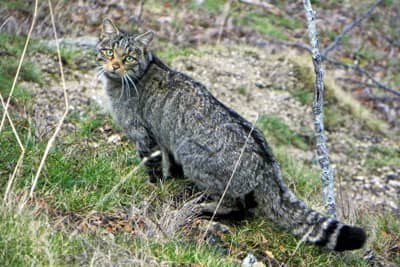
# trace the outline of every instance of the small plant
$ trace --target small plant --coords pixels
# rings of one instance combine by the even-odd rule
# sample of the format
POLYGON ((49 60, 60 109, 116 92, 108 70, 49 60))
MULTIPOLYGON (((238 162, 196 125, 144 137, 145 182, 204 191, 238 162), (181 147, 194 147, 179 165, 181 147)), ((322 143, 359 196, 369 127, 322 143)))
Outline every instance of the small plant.
POLYGON ((243 86, 242 86, 238 88, 238 93, 241 95, 246 96, 248 92, 247 88, 243 86))

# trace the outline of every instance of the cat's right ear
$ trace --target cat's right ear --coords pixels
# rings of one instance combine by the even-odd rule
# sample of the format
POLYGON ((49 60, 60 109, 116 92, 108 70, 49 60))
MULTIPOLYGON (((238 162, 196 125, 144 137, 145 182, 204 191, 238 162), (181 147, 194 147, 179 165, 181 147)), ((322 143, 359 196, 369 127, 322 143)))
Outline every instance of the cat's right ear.
POLYGON ((105 19, 103 20, 102 31, 102 36, 111 36, 119 34, 119 30, 110 19, 105 19))

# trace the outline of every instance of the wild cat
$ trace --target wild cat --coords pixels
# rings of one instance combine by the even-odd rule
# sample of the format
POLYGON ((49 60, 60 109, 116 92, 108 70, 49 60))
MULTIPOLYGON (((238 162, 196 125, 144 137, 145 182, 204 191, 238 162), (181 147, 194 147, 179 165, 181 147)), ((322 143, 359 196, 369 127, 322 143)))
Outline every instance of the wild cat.
POLYGON ((106 19, 103 23, 102 35, 97 47, 97 57, 100 67, 100 76, 112 106, 112 113, 115 120, 123 129, 129 138, 136 142, 138 153, 141 158, 148 157, 156 151, 161 150, 161 157, 154 157, 145 164, 151 181, 155 181, 161 177, 170 177, 183 175, 192 180, 199 189, 206 193, 209 199, 218 201, 226 188, 226 194, 222 203, 221 211, 250 210, 261 214, 309 242, 338 251, 357 249, 362 247, 366 240, 366 234, 361 228, 347 225, 332 218, 328 218, 309 207, 292 192, 284 183, 279 165, 261 131, 234 111, 215 98, 203 85, 184 74, 171 69, 158 58, 148 49, 154 34, 151 30, 140 34, 127 33, 115 26, 112 21, 106 19), (227 188, 230 177, 232 181, 227 188), (236 164, 236 171, 232 176, 236 164))

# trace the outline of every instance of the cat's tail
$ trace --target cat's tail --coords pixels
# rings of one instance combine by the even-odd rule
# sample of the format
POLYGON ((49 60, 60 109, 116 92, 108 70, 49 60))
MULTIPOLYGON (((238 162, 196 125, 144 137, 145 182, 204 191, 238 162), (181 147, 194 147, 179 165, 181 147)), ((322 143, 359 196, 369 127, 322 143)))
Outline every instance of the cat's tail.
POLYGON ((284 184, 280 176, 279 165, 273 167, 274 170, 272 176, 277 175, 276 179, 271 179, 271 172, 268 173, 269 177, 268 182, 258 187, 254 195, 261 211, 265 215, 273 220, 273 221, 289 230, 297 236, 301 237, 304 241, 328 248, 332 250, 339 251, 359 249, 363 246, 367 238, 365 231, 361 228, 344 224, 333 218, 328 218, 307 206, 303 201, 296 197, 292 191, 284 184))

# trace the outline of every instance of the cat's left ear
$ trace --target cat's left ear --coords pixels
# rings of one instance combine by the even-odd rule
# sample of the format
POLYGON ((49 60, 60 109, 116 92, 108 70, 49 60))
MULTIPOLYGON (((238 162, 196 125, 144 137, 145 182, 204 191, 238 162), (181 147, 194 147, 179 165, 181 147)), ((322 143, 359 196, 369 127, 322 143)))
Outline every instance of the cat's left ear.
POLYGON ((115 25, 110 19, 105 19, 103 20, 102 31, 102 35, 106 36, 117 35, 119 32, 119 30, 115 25))
POLYGON ((154 32, 152 31, 148 31, 135 37, 135 41, 139 41, 141 43, 146 47, 149 45, 152 40, 154 36, 154 32))

